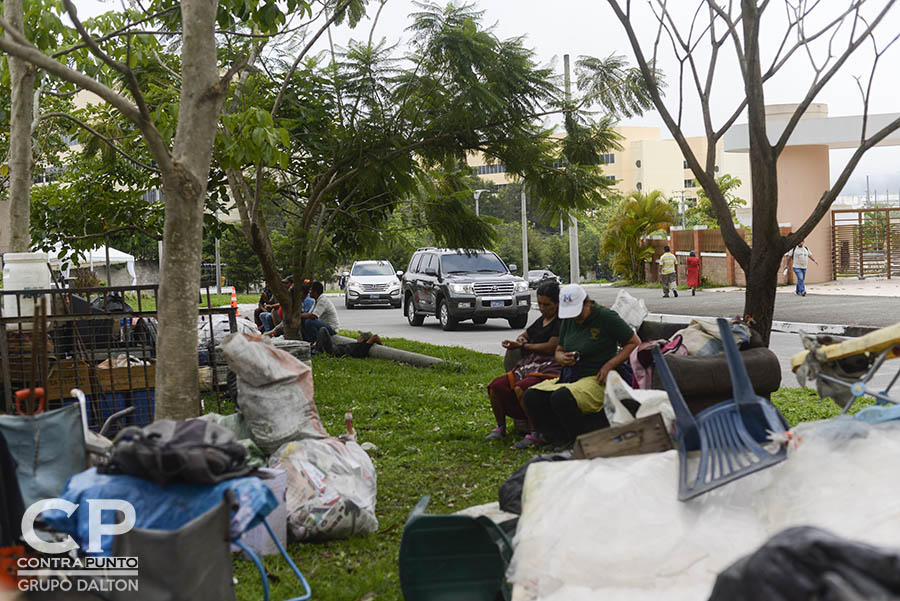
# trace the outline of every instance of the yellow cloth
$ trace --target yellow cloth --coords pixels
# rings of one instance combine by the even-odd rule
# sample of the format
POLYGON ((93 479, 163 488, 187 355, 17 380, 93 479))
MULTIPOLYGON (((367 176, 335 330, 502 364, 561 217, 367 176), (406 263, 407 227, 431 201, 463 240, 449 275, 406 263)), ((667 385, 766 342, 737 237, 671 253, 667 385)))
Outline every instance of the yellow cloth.
POLYGON ((675 273, 676 269, 676 257, 670 252, 666 252, 661 256, 659 260, 660 268, 660 274, 665 275, 675 273))
POLYGON ((575 399, 579 410, 585 414, 598 412, 603 410, 604 393, 605 387, 600 383, 595 375, 590 375, 569 383, 559 383, 557 378, 541 382, 532 386, 532 389, 551 392, 564 387, 568 389, 575 399))

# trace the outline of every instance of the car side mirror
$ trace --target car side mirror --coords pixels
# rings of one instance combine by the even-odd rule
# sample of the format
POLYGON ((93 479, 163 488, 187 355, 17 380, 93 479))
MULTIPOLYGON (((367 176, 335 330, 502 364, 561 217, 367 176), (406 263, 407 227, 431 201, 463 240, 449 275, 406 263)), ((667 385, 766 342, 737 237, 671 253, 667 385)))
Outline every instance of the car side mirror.
POLYGON ((509 265, 508 266, 510 271, 512 272, 517 271, 518 267, 516 264, 511 264, 509 265))
POLYGON ((403 276, 402 275, 405 273, 401 270, 399 270, 396 272, 396 276, 399 278, 403 276))

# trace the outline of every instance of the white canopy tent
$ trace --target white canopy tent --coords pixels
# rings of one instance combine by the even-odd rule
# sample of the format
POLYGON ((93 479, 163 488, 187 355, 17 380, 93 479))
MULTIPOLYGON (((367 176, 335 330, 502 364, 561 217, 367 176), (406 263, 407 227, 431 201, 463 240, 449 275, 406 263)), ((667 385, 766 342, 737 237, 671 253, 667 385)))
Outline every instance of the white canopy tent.
MULTIPOLYGON (((107 257, 107 246, 101 246, 88 251, 81 251, 74 254, 70 259, 65 261, 68 265, 62 271, 68 278, 69 270, 73 262, 76 266, 89 266, 92 271, 95 265, 106 265, 107 257)), ((122 251, 109 247, 109 264, 125 264, 128 271, 132 278, 132 285, 137 285, 135 266, 135 257, 122 251)), ((53 267, 59 269, 64 261, 60 259, 61 245, 57 244, 52 250, 48 251, 48 262, 53 267)))

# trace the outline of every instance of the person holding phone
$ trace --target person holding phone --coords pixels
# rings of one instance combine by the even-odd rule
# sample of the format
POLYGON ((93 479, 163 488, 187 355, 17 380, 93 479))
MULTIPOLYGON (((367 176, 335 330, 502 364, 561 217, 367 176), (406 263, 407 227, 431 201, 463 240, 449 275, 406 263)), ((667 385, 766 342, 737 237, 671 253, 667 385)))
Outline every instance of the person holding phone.
POLYGON ((563 367, 559 379, 544 381, 529 388, 524 394, 523 403, 544 442, 568 446, 580 434, 608 426, 608 421, 603 410, 604 388, 608 374, 627 361, 633 349, 640 345, 640 339, 631 327, 615 312, 592 301, 583 287, 577 284, 569 284, 560 289, 559 316, 561 320, 559 342, 555 354, 556 361, 563 367))

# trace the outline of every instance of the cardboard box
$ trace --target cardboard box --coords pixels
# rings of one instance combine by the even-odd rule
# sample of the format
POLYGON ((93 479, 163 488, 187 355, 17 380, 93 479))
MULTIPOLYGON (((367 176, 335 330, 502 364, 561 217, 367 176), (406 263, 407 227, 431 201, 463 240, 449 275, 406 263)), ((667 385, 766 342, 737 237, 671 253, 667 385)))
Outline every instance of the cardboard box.
POLYGON ((673 448, 671 439, 660 414, 655 414, 634 421, 625 425, 598 430, 579 436, 576 440, 573 452, 573 459, 591 459, 597 457, 613 457, 666 451, 673 448))

